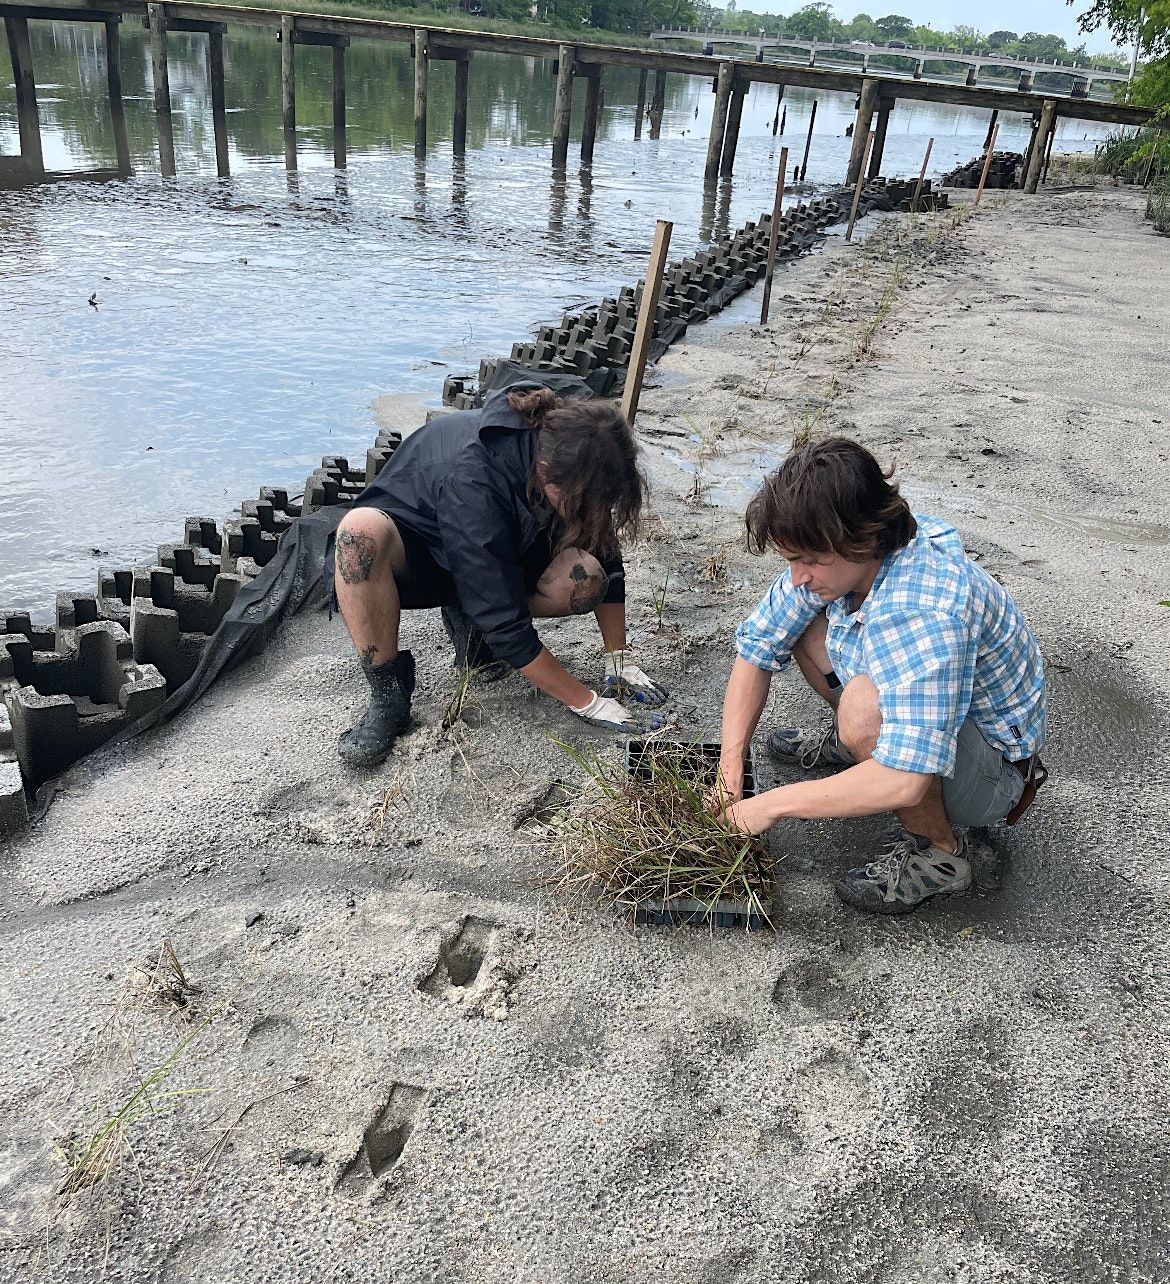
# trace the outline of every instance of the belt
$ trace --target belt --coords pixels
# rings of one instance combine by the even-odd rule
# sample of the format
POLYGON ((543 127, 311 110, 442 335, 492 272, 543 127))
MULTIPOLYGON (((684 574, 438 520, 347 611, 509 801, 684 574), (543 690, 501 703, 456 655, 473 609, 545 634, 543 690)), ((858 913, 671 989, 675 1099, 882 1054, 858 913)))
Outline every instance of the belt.
POLYGON ((1022 817, 1035 800, 1038 791, 1048 778, 1048 772, 1038 754, 1010 764, 1019 772, 1024 782, 1024 788, 1017 803, 1004 819, 1008 825, 1015 825, 1022 817))

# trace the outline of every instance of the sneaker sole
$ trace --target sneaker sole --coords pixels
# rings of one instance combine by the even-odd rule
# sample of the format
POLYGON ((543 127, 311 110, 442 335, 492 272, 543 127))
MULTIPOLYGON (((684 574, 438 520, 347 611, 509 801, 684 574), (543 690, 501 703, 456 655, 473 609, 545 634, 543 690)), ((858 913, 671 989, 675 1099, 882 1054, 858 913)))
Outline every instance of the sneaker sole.
POLYGON ((854 893, 844 881, 840 880, 834 883, 834 889, 841 900, 852 907, 862 912, 887 916, 898 916, 911 913, 933 902, 950 897, 963 896, 969 893, 973 885, 973 880, 963 887, 943 890, 932 894, 913 904, 898 901, 890 902, 872 900, 854 893))

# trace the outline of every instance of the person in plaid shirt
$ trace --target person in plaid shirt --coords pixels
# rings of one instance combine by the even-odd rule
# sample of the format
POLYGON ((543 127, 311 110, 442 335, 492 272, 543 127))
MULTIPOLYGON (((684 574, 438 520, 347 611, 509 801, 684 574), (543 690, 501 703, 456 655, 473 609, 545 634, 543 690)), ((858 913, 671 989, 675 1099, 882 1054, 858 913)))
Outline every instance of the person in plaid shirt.
POLYGON ((737 655, 724 700, 720 773, 726 816, 740 828, 758 834, 782 818, 835 818, 894 811, 901 833, 878 858, 850 871, 835 887, 843 899, 861 909, 887 914, 907 912, 935 895, 965 892, 972 882, 965 828, 1018 820, 1046 776, 1038 755, 1045 739, 1045 679, 1037 641, 1005 588, 966 555, 956 530, 935 518, 916 517, 871 453, 849 439, 830 438, 795 449, 749 504, 746 515, 749 550, 786 557, 788 566, 737 633, 737 655), (821 732, 786 727, 771 734, 769 752, 804 769, 838 768, 832 776, 780 786, 751 798, 743 798, 743 762, 768 697, 772 675, 792 662, 833 711, 832 722, 821 732))

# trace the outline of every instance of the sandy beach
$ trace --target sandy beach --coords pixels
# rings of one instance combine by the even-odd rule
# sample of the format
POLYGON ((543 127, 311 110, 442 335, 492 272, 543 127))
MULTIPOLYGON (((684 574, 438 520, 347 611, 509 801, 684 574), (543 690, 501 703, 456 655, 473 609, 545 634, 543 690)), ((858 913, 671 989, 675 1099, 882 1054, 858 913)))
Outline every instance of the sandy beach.
MULTIPOLYGON (((1170 517, 1166 497, 1170 443, 1170 240, 1153 234, 1135 191, 1050 188, 1038 197, 988 192, 979 211, 886 219, 777 275, 770 326, 758 326, 759 290, 676 345, 650 377, 637 422, 655 498, 646 536, 628 555, 630 616, 639 662, 673 689, 671 712, 686 733, 715 738, 735 628, 781 568, 742 549, 742 505, 796 437, 846 432, 893 465, 916 510, 953 521, 971 552, 1016 595, 1041 641, 1051 685, 1049 784, 1023 823, 980 850, 976 893, 895 921, 867 919, 836 901, 831 881, 879 846, 886 818, 778 826, 774 934, 632 927, 610 908, 557 894, 542 829, 581 777, 553 737, 617 755, 622 747, 513 678, 477 691, 462 723, 441 727, 455 675, 436 611, 406 617, 404 636, 419 665, 414 728, 376 773, 344 769, 334 743, 364 704, 364 685, 339 618, 303 617, 169 728, 78 764, 37 826, 0 851, 3 1030, 0 1279, 14 1284, 359 1281, 576 1284, 646 1280, 912 1283, 1164 1281, 1170 1222, 1170 871, 1170 517), (126 1115, 130 1150, 109 1180, 62 1202, 59 1146, 102 1127, 147 1079, 157 1084, 159 1112, 126 1115), (193 987, 182 1013, 135 997, 126 977, 168 940, 193 987), (189 1038, 165 1079, 148 1079, 189 1038)), ((543 626, 543 640, 587 682, 599 676, 600 643, 588 620, 543 626)), ((821 712, 794 675, 776 681, 765 727, 816 722, 821 712)), ((758 749, 764 784, 788 778, 758 749)))

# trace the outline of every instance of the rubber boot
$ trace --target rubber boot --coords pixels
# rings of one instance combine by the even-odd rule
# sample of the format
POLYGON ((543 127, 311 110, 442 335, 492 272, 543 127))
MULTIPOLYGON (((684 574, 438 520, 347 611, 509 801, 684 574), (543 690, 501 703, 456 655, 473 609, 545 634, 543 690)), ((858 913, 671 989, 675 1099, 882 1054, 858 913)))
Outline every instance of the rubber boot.
POLYGON ((410 705, 415 683, 415 666, 411 651, 399 651, 395 660, 365 669, 372 693, 370 701, 362 717, 354 727, 342 734, 339 740, 339 755, 350 766, 371 767, 383 761, 389 753, 396 739, 406 728, 410 719, 410 705))
POLYGON ((496 660, 482 633, 473 623, 457 602, 441 607, 441 616, 444 628, 455 650, 455 666, 457 670, 473 672, 479 682, 493 682, 505 676, 508 671, 508 665, 496 660))

